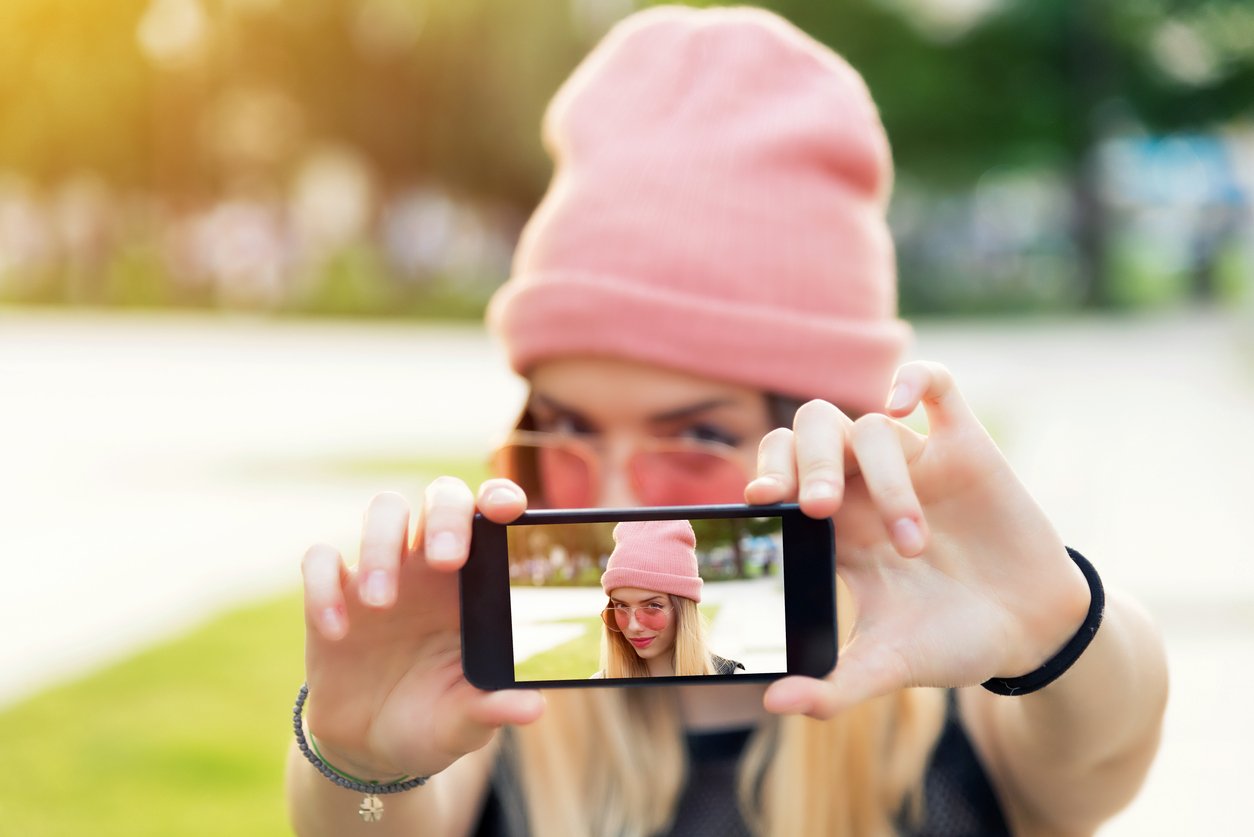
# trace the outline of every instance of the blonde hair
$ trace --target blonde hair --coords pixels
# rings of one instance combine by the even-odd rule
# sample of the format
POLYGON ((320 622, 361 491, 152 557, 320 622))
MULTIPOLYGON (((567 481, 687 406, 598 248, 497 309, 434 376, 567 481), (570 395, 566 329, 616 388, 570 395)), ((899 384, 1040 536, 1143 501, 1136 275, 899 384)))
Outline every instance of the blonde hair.
MULTIPOLYGON (((921 813, 920 785, 923 772, 944 720, 944 693, 939 689, 908 689, 860 704, 825 722, 794 716, 770 719, 752 735, 739 768, 738 796, 742 812, 755 833, 763 835, 890 835, 899 812, 921 813)), ((668 828, 686 776, 686 751, 675 693, 671 688, 554 690, 547 693, 548 707, 540 722, 515 730, 513 752, 532 834, 603 834, 643 837, 668 828)), ((838 608, 845 637, 853 605, 842 583, 838 585, 838 608)))
MULTIPOLYGON (((670 594, 669 598, 676 626, 673 650, 674 675, 705 675, 717 673, 706 643, 706 619, 694 600, 670 594)), ((612 630, 603 623, 601 637, 600 670, 605 678, 650 677, 646 661, 640 657, 622 633, 612 630)))

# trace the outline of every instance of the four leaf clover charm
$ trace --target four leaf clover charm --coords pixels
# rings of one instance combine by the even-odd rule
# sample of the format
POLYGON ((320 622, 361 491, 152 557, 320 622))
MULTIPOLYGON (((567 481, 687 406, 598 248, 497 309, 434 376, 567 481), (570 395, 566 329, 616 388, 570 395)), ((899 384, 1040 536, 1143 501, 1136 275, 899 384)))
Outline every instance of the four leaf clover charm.
POLYGON ((383 803, 376 795, 368 794, 362 801, 358 813, 365 822, 376 822, 381 820, 383 816, 383 803))

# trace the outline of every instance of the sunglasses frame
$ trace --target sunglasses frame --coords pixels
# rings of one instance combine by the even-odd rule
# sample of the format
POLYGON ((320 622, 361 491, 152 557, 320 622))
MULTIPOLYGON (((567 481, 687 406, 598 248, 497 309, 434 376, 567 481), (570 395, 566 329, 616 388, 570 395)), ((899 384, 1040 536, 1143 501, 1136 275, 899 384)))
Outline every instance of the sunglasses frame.
MULTIPOLYGON (((659 608, 649 605, 636 606, 622 605, 616 605, 611 602, 602 611, 602 620, 608 629, 617 633, 623 633, 622 629, 617 626, 618 612, 625 611, 637 611, 635 619, 650 630, 664 630, 670 620, 675 608, 672 603, 659 608), (651 610, 660 611, 664 617, 661 628, 657 628, 646 625, 643 618, 638 614, 642 610, 651 610), (612 611, 614 612, 612 617, 608 618, 612 611)), ((627 618, 629 625, 631 617, 627 618)))
MULTIPOLYGON (((548 448, 574 454, 588 469, 589 485, 599 485, 602 480, 605 458, 591 439, 572 434, 522 429, 515 429, 494 450, 490 459, 490 467, 494 474, 507 477, 518 483, 531 495, 543 498, 545 491, 540 479, 538 457, 529 463, 527 469, 509 459, 502 463, 510 449, 525 448, 538 452, 548 448), (528 469, 534 472, 530 476, 517 473, 528 469)), ((643 442, 636 445, 628 459, 627 470, 636 496, 643 497, 648 493, 641 485, 632 463, 642 454, 667 452, 704 454, 712 456, 735 467, 741 478, 741 488, 749 483, 752 476, 742 456, 740 448, 720 442, 694 439, 645 436, 643 442)), ((711 498, 702 498, 688 503, 654 503, 650 505, 710 505, 711 498)))

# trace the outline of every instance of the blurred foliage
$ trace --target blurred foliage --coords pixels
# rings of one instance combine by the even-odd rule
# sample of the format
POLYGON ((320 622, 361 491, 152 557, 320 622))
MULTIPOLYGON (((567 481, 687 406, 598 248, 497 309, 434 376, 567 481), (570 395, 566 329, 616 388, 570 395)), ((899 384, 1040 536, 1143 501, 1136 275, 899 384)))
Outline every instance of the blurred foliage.
MULTIPOLYGON (((313 313, 475 317, 506 268, 507 252, 456 265, 397 268, 374 238, 392 203, 417 186, 435 184, 450 201, 488 219, 489 249, 507 247, 546 186, 551 166, 539 141, 540 116, 551 94, 615 18, 632 10, 629 0, 133 0, 6 0, 0 8, 0 173, 16 172, 44 191, 88 173, 101 178, 118 208, 147 218, 147 232, 104 231, 126 243, 70 267, 29 258, 19 279, 0 283, 0 300, 49 303, 252 307, 313 313), (348 150, 361 171, 366 228, 344 221, 345 238, 312 258, 281 231, 292 222, 289 200, 312 156, 327 148, 348 150), (242 198, 276 217, 267 264, 217 264, 180 278, 169 230, 219 201, 242 198), (203 274, 227 275, 218 288, 203 274), (276 271, 282 286, 265 286, 276 271)), ((901 203, 916 203, 918 226, 899 228, 904 312, 1129 304, 1120 224, 1098 191, 1094 152, 1104 138, 1130 132, 1207 132, 1254 117, 1254 8, 1245 0, 996 0, 955 4, 938 0, 848 0, 838 4, 774 0, 764 3, 843 54, 866 78, 894 145, 901 203), (1017 243, 1013 258, 970 258, 971 198, 983 178, 996 171, 1021 172, 1053 184, 1062 199, 1041 219, 1041 235, 1017 243)), ((1203 271, 1221 291, 1221 271, 1254 272, 1248 255, 1214 248, 1203 271)), ((213 251, 223 230, 195 230, 213 251)), ((231 235, 260 226, 245 219, 227 227, 231 235)), ((235 246, 254 258, 256 243, 235 246)))
POLYGON ((539 116, 548 97, 587 49, 588 39, 576 34, 566 3, 555 0, 463 0, 432 3, 407 0, 305 0, 301 2, 208 0, 199 4, 207 16, 204 46, 181 63, 160 64, 146 56, 136 35, 151 1, 9 0, 0 5, 0 164, 48 183, 89 169, 106 175, 113 186, 151 190, 180 200, 218 193, 233 168, 253 169, 243 174, 287 175, 302 141, 334 139, 362 149, 385 183, 435 176, 459 190, 501 196, 528 207, 543 190, 549 168, 538 137, 539 116), (283 122, 270 148, 235 148, 236 160, 214 142, 215 119, 249 93, 256 94, 254 116, 283 122), (284 111, 283 99, 265 99, 267 92, 290 98, 295 109, 284 111))

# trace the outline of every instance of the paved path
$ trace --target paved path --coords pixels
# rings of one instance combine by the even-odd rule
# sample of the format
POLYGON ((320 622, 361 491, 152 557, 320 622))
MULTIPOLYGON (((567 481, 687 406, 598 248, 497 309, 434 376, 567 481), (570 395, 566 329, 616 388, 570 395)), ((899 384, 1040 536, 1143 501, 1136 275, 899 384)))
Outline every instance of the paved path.
POLYGON ((721 605, 709 632, 709 646, 712 651, 724 657, 742 662, 749 673, 780 672, 787 670, 785 619, 782 576, 705 584, 703 601, 721 605))
MULTIPOLYGON (((6 583, 0 587, 0 705, 63 677, 100 665, 229 605, 294 586, 299 555, 312 542, 323 539, 353 551, 364 506, 374 491, 394 487, 416 497, 420 476, 351 477, 324 467, 336 459, 473 455, 508 424, 522 392, 478 329, 430 329, 406 325, 295 323, 193 316, 103 316, 0 310, 0 547, 6 583)), ((1174 691, 1161 755, 1143 795, 1104 834, 1237 833, 1245 824, 1236 804, 1247 788, 1254 727, 1247 696, 1254 685, 1254 554, 1245 525, 1254 496, 1254 317, 1197 313, 1118 320, 927 324, 919 329, 919 354, 946 362, 1020 474, 1069 542, 1095 558, 1109 584, 1133 592, 1152 610, 1168 641, 1174 691)))

